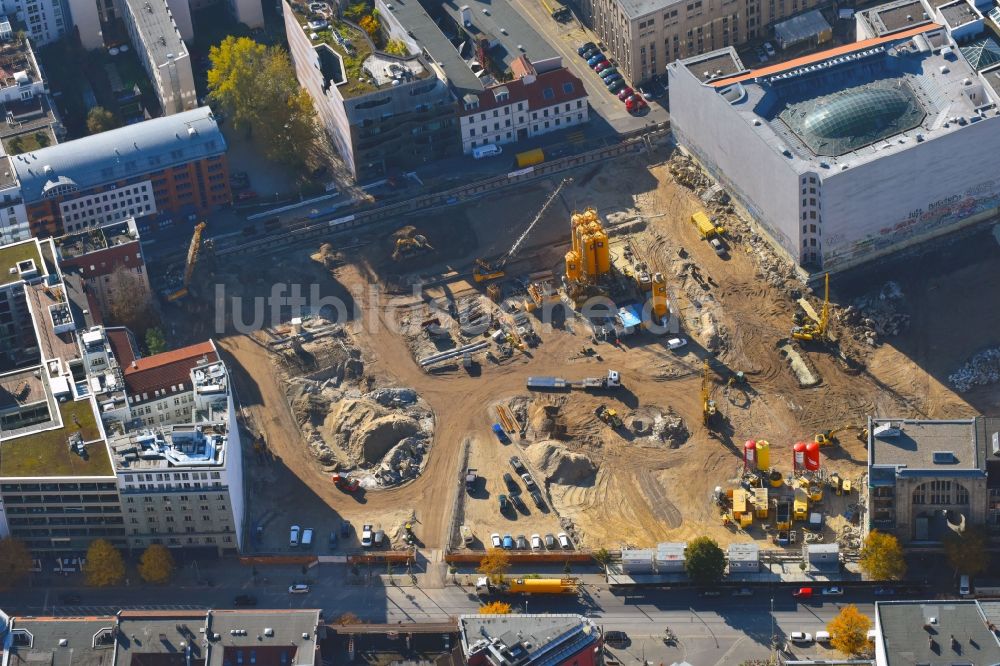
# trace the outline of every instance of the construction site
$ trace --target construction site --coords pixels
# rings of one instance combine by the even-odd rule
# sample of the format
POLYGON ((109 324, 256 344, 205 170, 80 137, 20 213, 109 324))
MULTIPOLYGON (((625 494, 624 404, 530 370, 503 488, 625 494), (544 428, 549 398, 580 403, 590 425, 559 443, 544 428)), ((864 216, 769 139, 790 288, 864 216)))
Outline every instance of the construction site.
MULTIPOLYGON (((941 297, 918 270, 893 273, 888 266, 807 284, 739 214, 722 191, 682 154, 658 149, 640 157, 606 163, 531 186, 409 218, 393 231, 364 232, 265 259, 213 261, 210 277, 247 308, 279 283, 314 288, 326 305, 282 312, 250 335, 234 332, 221 338, 257 453, 248 474, 261 481, 248 509, 284 531, 292 520, 262 507, 279 486, 283 505, 321 505, 329 516, 383 526, 397 537, 409 523, 419 544, 432 549, 488 549, 494 535, 567 534, 574 549, 646 547, 708 534, 723 544, 756 541, 775 549, 836 540, 849 549, 858 543, 866 485, 866 427, 868 416, 946 418, 980 413, 985 394, 958 394, 945 378, 992 341, 967 330, 961 349, 942 350, 926 343, 947 324, 917 313, 941 297)), ((191 323, 190 336, 206 335, 204 317, 191 323)), ((192 289, 186 300, 204 300, 206 290, 192 289)))

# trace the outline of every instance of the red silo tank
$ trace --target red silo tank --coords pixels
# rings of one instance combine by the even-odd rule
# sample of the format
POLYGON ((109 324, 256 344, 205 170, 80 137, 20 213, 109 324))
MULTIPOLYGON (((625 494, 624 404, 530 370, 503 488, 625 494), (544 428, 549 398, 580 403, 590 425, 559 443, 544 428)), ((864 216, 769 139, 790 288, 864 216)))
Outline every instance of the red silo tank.
POLYGON ((811 442, 805 446, 805 468, 810 471, 818 471, 820 468, 820 445, 816 442, 811 442))
POLYGON ((753 440, 749 440, 745 442, 744 449, 744 463, 747 468, 756 468, 756 442, 753 440))
POLYGON ((805 458, 806 446, 804 442, 797 442, 793 447, 793 469, 805 469, 805 458))

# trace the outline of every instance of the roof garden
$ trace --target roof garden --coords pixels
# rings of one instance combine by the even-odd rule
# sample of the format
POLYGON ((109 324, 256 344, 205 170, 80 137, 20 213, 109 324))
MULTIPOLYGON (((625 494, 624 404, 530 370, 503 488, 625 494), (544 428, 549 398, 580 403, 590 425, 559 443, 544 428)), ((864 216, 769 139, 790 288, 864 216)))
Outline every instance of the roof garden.
POLYGON ((30 239, 23 242, 0 247, 0 286, 2 286, 42 274, 45 268, 35 239, 30 239), (31 273, 32 267, 37 273, 31 273))
POLYGON ((291 3, 296 20, 310 40, 316 48, 326 85, 336 85, 343 98, 351 98, 378 91, 380 87, 378 80, 386 66, 386 59, 400 59, 398 69, 401 73, 423 78, 430 74, 426 69, 403 65, 409 54, 405 44, 388 38, 381 21, 368 2, 362 2, 348 6, 344 14, 361 25, 371 28, 371 36, 351 23, 339 18, 326 2, 311 2, 307 4, 291 3))
POLYGON ((101 435, 89 400, 61 402, 59 409, 63 426, 55 429, 42 431, 0 443, 0 477, 111 476, 113 473, 106 445, 102 440, 86 446, 83 454, 77 453, 69 444, 69 438, 78 432, 85 443, 100 439, 101 435))

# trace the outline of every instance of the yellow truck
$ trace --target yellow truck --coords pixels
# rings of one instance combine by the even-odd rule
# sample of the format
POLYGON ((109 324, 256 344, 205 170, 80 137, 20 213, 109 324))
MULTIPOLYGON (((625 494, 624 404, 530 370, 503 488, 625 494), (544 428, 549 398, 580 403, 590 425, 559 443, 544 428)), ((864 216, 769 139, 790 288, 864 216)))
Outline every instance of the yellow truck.
POLYGON ((808 495, 805 489, 801 488, 795 488, 793 515, 795 521, 804 521, 808 519, 808 508, 809 504, 808 499, 808 495))
POLYGON ((576 578, 522 578, 506 580, 500 583, 492 583, 486 576, 478 578, 476 589, 478 595, 507 594, 528 594, 535 595, 539 594, 574 595, 578 593, 578 584, 576 578))
POLYGON ((542 149, 534 149, 515 154, 516 163, 518 168, 524 168, 543 163, 546 158, 542 149))
POLYGON ((721 226, 716 226, 704 211, 698 211, 692 215, 691 220, 698 230, 703 239, 709 239, 722 234, 725 230, 721 226))

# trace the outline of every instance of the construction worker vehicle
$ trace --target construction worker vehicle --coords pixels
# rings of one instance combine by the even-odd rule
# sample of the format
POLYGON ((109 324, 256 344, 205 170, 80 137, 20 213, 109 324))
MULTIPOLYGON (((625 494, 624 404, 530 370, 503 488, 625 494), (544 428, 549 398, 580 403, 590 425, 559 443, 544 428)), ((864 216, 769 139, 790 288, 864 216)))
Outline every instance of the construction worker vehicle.
POLYGON ((602 421, 614 428, 619 428, 623 426, 623 422, 617 411, 602 404, 595 411, 597 417, 602 421))
POLYGON ((336 473, 331 475, 331 480, 337 488, 345 492, 352 493, 356 492, 360 486, 360 481, 356 478, 336 473))
POLYGON ((466 489, 470 494, 474 492, 478 481, 478 470, 475 468, 467 468, 465 475, 465 485, 466 489))
POLYGON ((704 211, 698 211, 692 215, 691 220, 699 232, 702 238, 707 240, 721 235, 726 232, 724 228, 715 224, 704 211))
POLYGON ((556 198, 567 183, 573 179, 567 178, 560 182, 543 204, 525 230, 515 241, 507 252, 497 259, 492 261, 482 258, 477 258, 474 262, 473 277, 476 282, 483 282, 501 278, 506 275, 505 267, 509 260, 517 254, 524 241, 543 216, 548 207, 556 198))
POLYGON ((392 255, 393 260, 397 261, 415 256, 424 252, 432 251, 434 248, 427 240, 424 235, 416 234, 411 237, 401 237, 396 239, 394 251, 392 255))
POLYGON ((838 434, 845 431, 856 430, 856 436, 859 441, 867 442, 868 438, 868 429, 863 426, 858 426, 850 425, 817 433, 813 440, 822 446, 830 445, 839 442, 838 434))
POLYGON ((821 340, 826 336, 829 319, 829 276, 827 272, 825 279, 824 299, 821 312, 818 317, 806 300, 800 298, 800 305, 809 319, 801 318, 802 323, 793 327, 791 331, 791 337, 797 340, 808 341, 821 340))
POLYGON ((710 374, 711 370, 707 359, 703 363, 701 394, 701 399, 703 410, 703 424, 708 426, 717 413, 717 408, 715 400, 711 398, 711 389, 712 387, 710 374))
POLYGON ((476 591, 478 595, 485 596, 502 594, 549 595, 576 595, 578 591, 578 581, 574 578, 521 578, 502 581, 497 583, 490 581, 489 577, 484 576, 478 578, 476 585, 476 591))
POLYGON ((199 222, 194 229, 187 255, 183 280, 180 288, 166 295, 166 300, 170 302, 174 302, 183 298, 189 294, 189 289, 202 245, 202 236, 207 223, 199 222))
POLYGON ((527 388, 532 389, 580 389, 584 390, 615 389, 621 387, 620 376, 619 372, 615 370, 609 370, 605 378, 592 377, 574 381, 552 376, 530 376, 527 380, 527 388))

